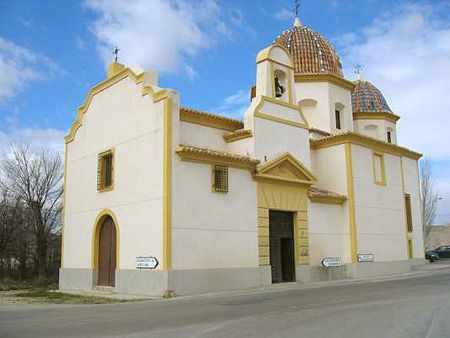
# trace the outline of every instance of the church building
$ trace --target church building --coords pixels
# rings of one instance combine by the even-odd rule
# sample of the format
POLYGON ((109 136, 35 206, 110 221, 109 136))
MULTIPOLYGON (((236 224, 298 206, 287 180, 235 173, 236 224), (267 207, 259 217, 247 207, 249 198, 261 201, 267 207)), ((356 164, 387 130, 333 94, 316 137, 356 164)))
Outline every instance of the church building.
POLYGON ((260 51, 256 57, 256 80, 243 121, 184 107, 182 96, 175 90, 159 87, 157 72, 114 62, 109 65, 106 79, 90 89, 65 140, 65 167, 62 258, 59 289, 86 291, 100 289, 120 293, 155 295, 188 294, 255 287, 283 282, 305 282, 334 279, 357 278, 407 272, 416 264, 424 263, 424 252, 418 166, 421 154, 397 144, 397 122, 401 118, 392 111, 379 89, 362 78, 354 82, 344 78, 340 59, 333 47, 322 35, 305 26, 296 18, 293 27, 281 33, 270 46, 260 51))

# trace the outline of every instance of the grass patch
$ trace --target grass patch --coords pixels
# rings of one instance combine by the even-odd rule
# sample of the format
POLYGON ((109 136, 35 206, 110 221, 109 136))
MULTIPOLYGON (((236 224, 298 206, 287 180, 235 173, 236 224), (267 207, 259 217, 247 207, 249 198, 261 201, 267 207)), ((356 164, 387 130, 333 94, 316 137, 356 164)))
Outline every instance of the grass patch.
POLYGON ((24 298, 29 300, 38 302, 60 304, 102 304, 119 303, 126 302, 129 300, 123 300, 103 297, 89 296, 80 295, 65 293, 58 292, 46 290, 36 290, 34 291, 18 293, 13 296, 17 297, 24 298))

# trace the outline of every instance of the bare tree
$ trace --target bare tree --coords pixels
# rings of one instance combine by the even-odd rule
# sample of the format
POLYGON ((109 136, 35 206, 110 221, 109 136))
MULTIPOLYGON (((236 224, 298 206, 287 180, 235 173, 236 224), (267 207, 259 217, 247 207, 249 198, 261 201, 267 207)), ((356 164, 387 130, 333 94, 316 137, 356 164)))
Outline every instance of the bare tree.
POLYGON ((439 198, 439 194, 434 184, 432 163, 426 159, 421 161, 420 168, 420 180, 421 186, 422 204, 424 235, 424 239, 428 238, 433 222, 436 216, 438 205, 439 198))
POLYGON ((48 247, 54 236, 58 234, 60 226, 60 222, 63 169, 63 162, 60 154, 44 150, 38 153, 33 153, 28 145, 17 145, 12 147, 10 156, 4 156, 1 166, 3 170, 4 179, 2 183, 2 188, 14 199, 24 204, 30 213, 31 225, 30 231, 33 235, 36 248, 36 260, 39 279, 43 280, 46 276, 47 268, 47 253, 48 247))

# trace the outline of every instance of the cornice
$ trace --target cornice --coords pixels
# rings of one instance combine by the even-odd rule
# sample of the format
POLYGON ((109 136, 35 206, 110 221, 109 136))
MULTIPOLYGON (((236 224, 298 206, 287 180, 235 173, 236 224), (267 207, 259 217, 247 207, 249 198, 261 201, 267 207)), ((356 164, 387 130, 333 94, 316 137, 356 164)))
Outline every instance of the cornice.
POLYGON ((232 142, 248 138, 250 138, 254 135, 253 134, 252 130, 246 129, 238 129, 238 130, 230 132, 225 133, 223 136, 224 140, 227 142, 232 142))
POLYGON ((244 124, 241 120, 228 118, 223 116, 213 114, 189 108, 181 107, 180 110, 180 121, 201 125, 213 128, 220 129, 228 131, 234 131, 244 128, 244 124))
POLYGON ((363 120, 367 119, 374 120, 385 120, 390 122, 395 123, 401 118, 397 115, 389 112, 355 112, 357 113, 353 113, 353 120, 363 120))
POLYGON ((387 153, 399 156, 402 156, 416 160, 420 159, 422 156, 422 154, 397 145, 378 140, 370 137, 350 132, 344 133, 336 134, 326 137, 320 139, 310 140, 310 144, 312 149, 319 149, 331 147, 336 145, 347 144, 351 144, 360 145, 382 153, 387 153))
POLYGON ((184 161, 196 162, 205 163, 212 163, 226 165, 232 167, 255 169, 260 161, 249 157, 231 153, 221 151, 202 148, 195 147, 186 145, 179 145, 175 151, 184 161))
POLYGON ((347 80, 330 73, 326 74, 306 74, 298 75, 300 74, 295 75, 295 82, 299 83, 318 82, 326 82, 334 84, 348 90, 353 91, 356 86, 353 82, 347 80))

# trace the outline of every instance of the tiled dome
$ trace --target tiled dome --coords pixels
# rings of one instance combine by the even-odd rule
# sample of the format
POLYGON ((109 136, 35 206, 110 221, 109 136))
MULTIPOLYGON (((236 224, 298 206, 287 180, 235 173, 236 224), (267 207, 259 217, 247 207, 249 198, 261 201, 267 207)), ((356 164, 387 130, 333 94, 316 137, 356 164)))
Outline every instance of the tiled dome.
POLYGON ((369 82, 364 80, 358 80, 354 82, 356 86, 352 94, 352 103, 353 113, 364 112, 384 112, 393 113, 388 105, 386 100, 379 89, 369 82))
POLYGON ((294 27, 281 33, 282 34, 275 39, 274 44, 280 45, 288 49, 293 59, 295 70, 295 75, 326 74, 332 74, 343 78, 342 66, 339 57, 329 42, 320 34, 307 27, 303 26, 297 18, 294 27))

